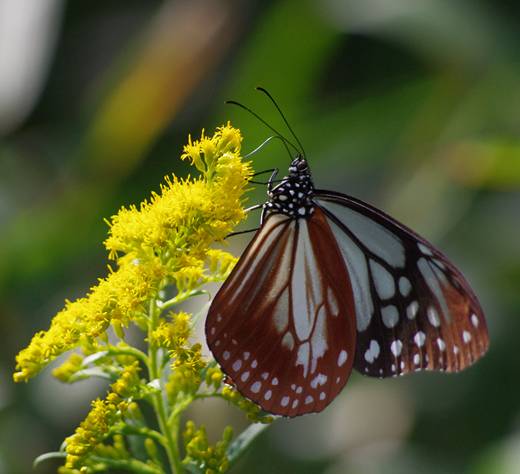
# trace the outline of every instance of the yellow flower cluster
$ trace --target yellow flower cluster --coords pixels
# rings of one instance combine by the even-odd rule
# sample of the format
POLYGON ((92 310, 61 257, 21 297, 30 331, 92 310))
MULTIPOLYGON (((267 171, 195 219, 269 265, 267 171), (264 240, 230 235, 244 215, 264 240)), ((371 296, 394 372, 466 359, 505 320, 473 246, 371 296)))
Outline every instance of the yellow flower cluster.
POLYGON ((235 262, 235 258, 224 251, 209 249, 210 244, 223 239, 244 216, 242 198, 252 171, 249 163, 243 163, 240 158, 241 134, 229 124, 218 129, 212 138, 203 135, 199 141, 189 141, 181 158, 191 161, 202 173, 202 177, 183 180, 167 177, 159 194, 155 193, 138 208, 134 206, 123 208, 111 219, 109 236, 105 242, 109 255, 117 260, 118 269, 111 272, 94 287, 87 296, 72 302, 67 301, 64 309, 55 316, 49 329, 36 334, 27 348, 23 349, 16 358, 16 370, 13 377, 16 382, 27 381, 58 356, 76 347, 89 347, 98 339, 102 341, 111 324, 119 338, 124 338, 123 327, 132 322, 143 328, 147 325, 143 317, 150 300, 155 299, 166 285, 176 285, 179 294, 186 293, 209 281, 225 279, 235 262))
POLYGON ((142 203, 139 210, 134 206, 121 209, 117 215, 112 218, 110 233, 105 245, 113 259, 122 253, 133 258, 140 258, 155 254, 159 256, 164 264, 173 272, 192 267, 197 269, 208 254, 209 245, 215 241, 222 240, 243 218, 242 196, 252 171, 249 163, 243 163, 240 159, 241 136, 238 130, 233 128, 229 124, 218 129, 212 138, 205 137, 203 132, 200 141, 192 142, 191 137, 188 145, 184 148, 183 159, 189 159, 202 173, 202 177, 198 179, 183 180, 167 178, 165 184, 161 186, 161 193, 152 195, 151 199, 142 203))
POLYGON ((165 387, 169 400, 173 405, 180 394, 195 394, 201 385, 202 379, 201 372, 206 367, 206 363, 203 359, 201 353, 201 344, 195 344, 191 346, 180 347, 176 350, 171 352, 174 358, 171 368, 172 369, 165 387))
POLYGON ((233 435, 233 429, 228 425, 224 430, 222 440, 217 442, 215 446, 209 445, 206 432, 203 426, 197 429, 195 425, 192 421, 187 421, 185 430, 183 434, 186 452, 186 456, 182 463, 186 466, 193 466, 199 472, 204 472, 204 474, 214 474, 226 472, 229 468, 229 461, 226 452, 233 435))
POLYGON ((109 435, 110 430, 117 422, 121 420, 129 404, 128 399, 137 394, 140 380, 138 375, 139 369, 137 362, 125 368, 125 369, 118 380, 111 387, 111 391, 104 400, 98 399, 92 402, 92 408, 88 415, 76 430, 74 434, 68 437, 65 442, 67 455, 66 460, 65 467, 69 469, 73 469, 81 467, 84 459, 109 435))
POLYGON ((100 280, 99 284, 92 288, 88 296, 72 302, 67 301, 64 309, 57 314, 53 319, 49 330, 38 332, 33 338, 29 346, 21 351, 16 358, 16 370, 14 377, 15 382, 26 381, 35 375, 50 362, 63 353, 84 343, 89 344, 93 338, 103 336, 112 319, 122 321, 127 324, 133 315, 144 312, 143 305, 152 293, 157 291, 159 281, 162 277, 161 269, 152 265, 137 265, 124 265, 104 279, 100 280))
POLYGON ((149 343, 157 345, 159 347, 163 347, 169 350, 175 350, 185 345, 187 342, 191 332, 191 315, 185 312, 180 312, 178 313, 170 313, 170 322, 162 320, 157 327, 152 333, 149 343))

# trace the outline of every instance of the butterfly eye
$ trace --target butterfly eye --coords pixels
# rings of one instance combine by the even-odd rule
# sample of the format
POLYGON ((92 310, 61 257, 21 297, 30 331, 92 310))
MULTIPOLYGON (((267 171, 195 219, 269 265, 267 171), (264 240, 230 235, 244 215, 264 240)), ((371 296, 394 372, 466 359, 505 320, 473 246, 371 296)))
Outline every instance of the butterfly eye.
POLYGON ((297 167, 298 171, 305 171, 308 167, 307 161, 304 159, 302 159, 298 162, 297 167))

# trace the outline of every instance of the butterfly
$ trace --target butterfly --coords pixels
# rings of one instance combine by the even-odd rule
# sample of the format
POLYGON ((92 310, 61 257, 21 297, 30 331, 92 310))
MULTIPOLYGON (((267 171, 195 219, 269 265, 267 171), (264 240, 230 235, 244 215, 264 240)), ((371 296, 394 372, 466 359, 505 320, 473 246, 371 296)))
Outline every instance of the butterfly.
POLYGON ((291 162, 287 175, 276 185, 270 180, 267 202, 263 206, 261 225, 231 273, 212 301, 205 324, 207 344, 224 373, 240 393, 271 414, 291 417, 321 411, 337 396, 347 382, 353 368, 367 376, 385 378, 422 370, 457 372, 471 365, 487 351, 489 341, 486 323, 479 301, 461 272, 434 246, 411 230, 380 210, 358 199, 337 192, 315 189, 307 159, 299 153, 291 162))

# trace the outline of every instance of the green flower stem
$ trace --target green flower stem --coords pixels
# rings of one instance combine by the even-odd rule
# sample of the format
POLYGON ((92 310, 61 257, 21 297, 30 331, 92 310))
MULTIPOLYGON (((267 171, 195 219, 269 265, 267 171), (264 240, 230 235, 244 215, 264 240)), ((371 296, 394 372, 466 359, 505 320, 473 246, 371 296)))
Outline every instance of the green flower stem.
POLYGON ((134 459, 118 459, 106 458, 99 456, 93 455, 89 458, 94 462, 99 463, 108 466, 112 468, 121 469, 132 472, 140 474, 164 474, 164 471, 159 467, 150 465, 138 460, 134 459))
POLYGON ((224 397, 222 393, 218 392, 211 392, 209 393, 199 393, 194 396, 194 399, 199 399, 216 398, 220 398, 229 402, 229 400, 225 397, 224 397))
POLYGON ((195 296, 198 296, 203 294, 207 294, 207 291, 203 290, 194 290, 187 292, 183 292, 174 297, 169 300, 163 302, 157 301, 156 303, 158 308, 162 311, 166 310, 170 308, 195 296))
MULTIPOLYGON (((153 403, 161 432, 164 437, 163 445, 166 451, 171 468, 178 474, 182 473, 183 469, 176 441, 178 426, 171 426, 168 422, 168 416, 164 398, 161 390, 152 394, 153 403)), ((157 328, 160 310, 155 299, 150 300, 150 318, 148 334, 149 343, 148 356, 148 368, 150 381, 154 380, 158 380, 162 386, 162 375, 160 367, 158 363, 158 348, 153 342, 152 332, 157 328)))
POLYGON ((109 355, 130 355, 135 357, 139 360, 144 364, 147 365, 148 359, 147 355, 138 349, 131 346, 128 346, 123 348, 111 345, 108 345, 107 351, 109 355))
POLYGON ((122 429, 116 431, 119 433, 125 435, 134 435, 146 437, 154 440, 160 444, 164 446, 166 442, 165 437, 160 433, 156 431, 149 428, 143 427, 138 427, 126 424, 122 429))
POLYGON ((181 402, 177 402, 168 419, 168 424, 171 425, 177 423, 177 427, 179 418, 183 411, 185 411, 193 401, 197 397, 191 396, 184 398, 181 402))

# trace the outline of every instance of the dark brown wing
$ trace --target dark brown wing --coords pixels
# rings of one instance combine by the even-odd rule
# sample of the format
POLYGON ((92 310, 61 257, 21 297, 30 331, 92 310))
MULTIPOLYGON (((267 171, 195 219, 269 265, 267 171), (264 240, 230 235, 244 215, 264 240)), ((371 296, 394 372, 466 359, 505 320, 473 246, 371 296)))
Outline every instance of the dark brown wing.
POLYGON ((355 320, 352 290, 348 274, 339 248, 323 213, 319 208, 309 218, 293 219, 278 213, 270 215, 243 254, 232 273, 213 300, 206 321, 206 335, 209 348, 222 369, 233 381, 238 391, 261 406, 267 412, 290 417, 323 410, 337 395, 346 382, 351 372, 355 351, 355 320))
POLYGON ((359 200, 335 192, 317 191, 315 201, 326 215, 344 257, 352 284, 355 300, 357 323, 357 347, 355 368, 365 375, 381 377, 393 376, 417 370, 439 370, 454 372, 464 369, 480 358, 487 350, 489 343, 486 322, 479 302, 463 275, 443 254, 423 238, 381 211, 359 200))

